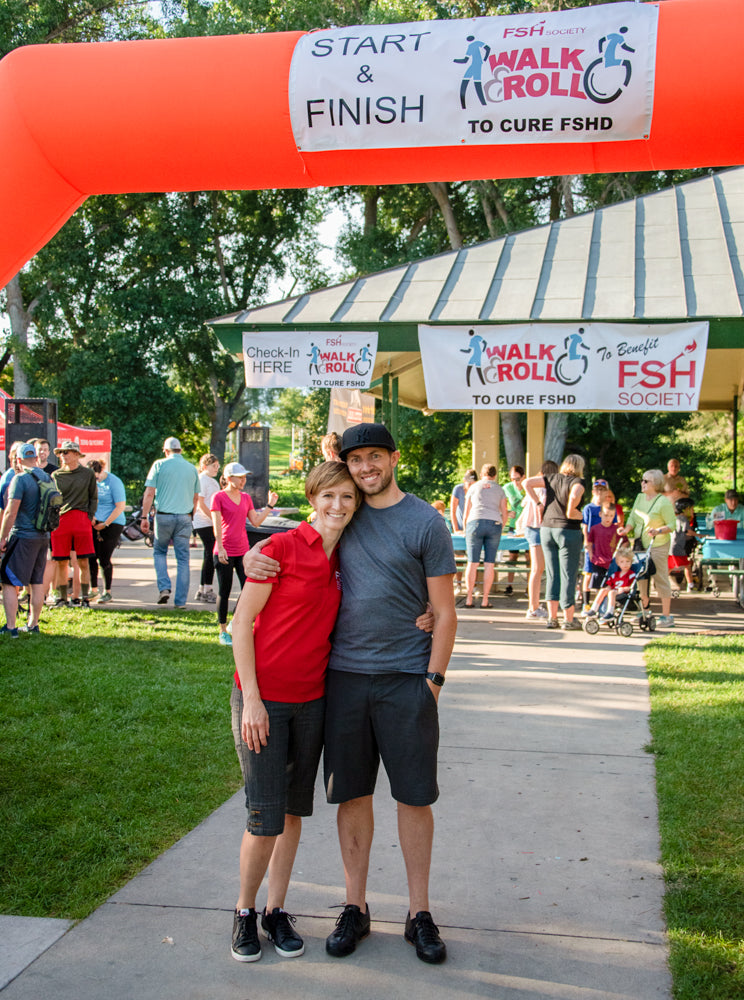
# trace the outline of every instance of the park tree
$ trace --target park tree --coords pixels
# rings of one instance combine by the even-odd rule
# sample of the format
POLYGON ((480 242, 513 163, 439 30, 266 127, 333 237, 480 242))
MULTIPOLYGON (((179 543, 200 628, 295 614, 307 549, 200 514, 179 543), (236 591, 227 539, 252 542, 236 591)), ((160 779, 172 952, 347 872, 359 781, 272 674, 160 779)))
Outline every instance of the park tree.
MULTIPOLYGON (((264 299, 272 281, 296 268, 305 287, 322 284, 325 276, 317 267, 313 226, 317 218, 313 196, 304 191, 254 191, 151 195, 105 196, 89 200, 29 265, 21 280, 38 303, 35 313, 36 342, 30 352, 36 390, 59 395, 65 418, 108 425, 115 417, 104 406, 105 394, 87 390, 105 384, 111 376, 109 339, 126 343, 139 370, 139 386, 167 384, 182 402, 165 410, 140 400, 160 434, 174 433, 176 428, 198 430, 209 440, 209 450, 222 459, 229 423, 256 417, 256 401, 246 390, 242 365, 221 348, 205 321, 264 299), (73 369, 86 377, 73 392, 67 372, 73 369), (84 364, 76 358, 81 351, 89 355, 84 364)), ((121 427, 125 440, 135 436, 121 427)))

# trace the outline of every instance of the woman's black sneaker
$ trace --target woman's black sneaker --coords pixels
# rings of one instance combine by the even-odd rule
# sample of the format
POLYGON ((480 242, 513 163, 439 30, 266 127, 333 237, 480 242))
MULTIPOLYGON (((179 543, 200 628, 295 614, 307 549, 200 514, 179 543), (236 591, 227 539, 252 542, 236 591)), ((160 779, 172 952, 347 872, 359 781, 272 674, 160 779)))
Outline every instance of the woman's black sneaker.
POLYGON ((326 940, 326 950, 328 954, 337 957, 344 957, 352 953, 360 941, 370 933, 370 916, 368 904, 364 915, 359 907, 353 904, 346 904, 336 922, 336 927, 326 940))
POLYGON ((444 962, 446 958, 446 947, 439 935, 439 931, 428 911, 419 911, 413 919, 408 913, 404 933, 405 940, 415 946, 417 957, 421 960, 430 964, 438 964, 444 962))
POLYGON ((251 908, 246 912, 236 911, 234 917, 231 951, 232 957, 240 962, 253 962, 259 960, 262 954, 257 931, 257 915, 255 909, 251 908))
POLYGON ((293 928, 295 918, 280 908, 275 908, 269 913, 264 909, 261 919, 261 926, 269 941, 274 944, 276 953, 285 957, 297 957, 304 953, 304 941, 293 928))

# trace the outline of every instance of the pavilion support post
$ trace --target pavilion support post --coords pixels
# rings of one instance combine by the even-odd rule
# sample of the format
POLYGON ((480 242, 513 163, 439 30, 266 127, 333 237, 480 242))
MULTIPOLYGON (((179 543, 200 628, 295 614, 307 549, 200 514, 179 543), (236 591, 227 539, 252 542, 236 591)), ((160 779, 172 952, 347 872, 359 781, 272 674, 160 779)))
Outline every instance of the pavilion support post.
POLYGON ((498 469, 499 459, 499 411, 487 410, 472 410, 472 433, 473 437, 472 464, 478 473, 482 465, 486 463, 494 464, 498 469))
POLYGON ((397 376, 392 376, 391 411, 389 427, 390 432, 397 444, 398 441, 399 411, 398 395, 399 389, 399 381, 397 376))
POLYGON ((390 400, 391 376, 387 373, 382 376, 382 421, 389 429, 391 421, 391 402, 390 400))
POLYGON ((738 394, 735 394, 733 400, 733 485, 733 489, 737 491, 737 475, 738 453, 738 426, 739 404, 738 394))
POLYGON ((527 432, 525 462, 527 476, 537 475, 544 461, 545 425, 545 416, 543 411, 531 410, 527 412, 527 432))

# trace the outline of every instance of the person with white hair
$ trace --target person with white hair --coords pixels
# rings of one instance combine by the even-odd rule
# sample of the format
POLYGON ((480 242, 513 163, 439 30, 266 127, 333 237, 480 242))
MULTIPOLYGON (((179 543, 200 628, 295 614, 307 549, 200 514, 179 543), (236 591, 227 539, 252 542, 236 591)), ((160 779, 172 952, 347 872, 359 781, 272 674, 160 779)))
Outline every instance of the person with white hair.
POLYGON ((177 567, 174 607, 185 608, 189 590, 190 574, 189 560, 193 513, 197 505, 200 488, 197 468, 183 458, 180 440, 169 436, 162 445, 165 458, 154 461, 146 479, 141 516, 141 529, 149 533, 149 515, 151 507, 155 506, 153 558, 156 572, 159 604, 167 604, 171 595, 171 582, 167 566, 168 544, 173 543, 177 567))

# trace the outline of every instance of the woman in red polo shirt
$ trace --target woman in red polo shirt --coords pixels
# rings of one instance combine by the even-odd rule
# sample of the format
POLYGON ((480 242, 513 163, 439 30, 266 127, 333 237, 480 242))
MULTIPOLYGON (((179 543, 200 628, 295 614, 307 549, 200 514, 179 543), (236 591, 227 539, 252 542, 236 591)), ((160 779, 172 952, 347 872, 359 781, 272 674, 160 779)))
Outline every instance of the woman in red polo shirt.
POLYGON ((325 462, 309 472, 304 491, 316 514, 312 524, 304 522, 289 532, 274 535, 262 551, 282 563, 278 577, 262 582, 246 580, 233 621, 233 647, 236 669, 231 701, 234 739, 246 785, 247 826, 240 851, 240 893, 235 913, 231 953, 236 960, 249 963, 262 957, 257 932, 256 895, 268 867, 268 899, 260 924, 279 955, 289 958, 303 954, 304 943, 293 927, 294 919, 282 909, 301 832, 302 817, 312 813, 314 783, 323 743, 325 673, 331 646, 330 639, 342 594, 336 545, 362 499, 344 463, 325 462))

